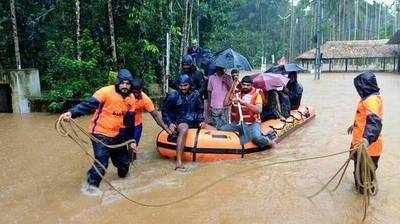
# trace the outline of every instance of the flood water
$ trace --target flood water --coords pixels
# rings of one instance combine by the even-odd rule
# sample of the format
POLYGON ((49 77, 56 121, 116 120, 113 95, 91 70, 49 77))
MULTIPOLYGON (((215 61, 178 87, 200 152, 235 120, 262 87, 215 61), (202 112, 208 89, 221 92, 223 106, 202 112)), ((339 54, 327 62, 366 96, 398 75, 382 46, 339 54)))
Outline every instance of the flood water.
MULTIPOLYGON (((311 200, 307 198, 322 186, 346 159, 346 154, 325 159, 263 167, 233 176, 219 183, 198 195, 185 201, 167 207, 155 208, 137 206, 122 198, 103 182, 101 188, 104 192, 103 197, 88 197, 81 194, 80 189, 85 179, 85 174, 90 164, 78 147, 67 139, 58 136, 53 127, 57 115, 39 114, 16 115, 12 114, 0 114, 0 223, 361 223, 363 213, 362 206, 362 199, 354 189, 351 166, 337 191, 325 191, 311 200)), ((276 149, 261 153, 250 155, 240 160, 209 163, 187 163, 188 173, 173 172, 174 162, 159 157, 155 149, 155 137, 159 129, 148 115, 144 117, 144 134, 140 146, 141 152, 128 177, 124 179, 118 179, 114 166, 110 165, 107 175, 115 186, 136 200, 147 203, 165 203, 189 195, 195 191, 223 177, 242 170, 271 162, 294 159, 342 151, 347 149, 350 139, 345 130, 352 122, 358 97, 352 83, 353 74, 332 74, 323 74, 320 81, 314 81, 311 75, 301 75, 300 79, 305 89, 303 98, 305 104, 316 108, 317 117, 312 121, 281 142, 276 149)), ((399 164, 400 128, 400 75, 388 74, 378 74, 377 78, 384 98, 384 152, 381 158, 378 171, 379 193, 372 198, 365 223, 400 223, 400 171, 399 164)), ((80 124, 87 126, 89 117, 78 119, 80 124)))

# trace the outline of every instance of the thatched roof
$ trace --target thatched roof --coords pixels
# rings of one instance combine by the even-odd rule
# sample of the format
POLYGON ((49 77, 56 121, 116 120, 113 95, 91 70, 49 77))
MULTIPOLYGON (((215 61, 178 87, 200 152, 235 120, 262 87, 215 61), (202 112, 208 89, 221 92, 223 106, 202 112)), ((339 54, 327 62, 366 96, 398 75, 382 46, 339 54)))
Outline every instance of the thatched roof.
POLYGON ((398 30, 390 39, 386 44, 400 44, 400 30, 398 30))
MULTIPOLYGON (((366 40, 344 41, 328 41, 321 46, 322 59, 346 59, 369 58, 389 58, 394 57, 398 47, 397 45, 386 44, 388 41, 388 39, 381 39, 379 40, 366 40)), ((312 49, 301 54, 295 59, 302 60, 315 60, 315 49, 312 49)))

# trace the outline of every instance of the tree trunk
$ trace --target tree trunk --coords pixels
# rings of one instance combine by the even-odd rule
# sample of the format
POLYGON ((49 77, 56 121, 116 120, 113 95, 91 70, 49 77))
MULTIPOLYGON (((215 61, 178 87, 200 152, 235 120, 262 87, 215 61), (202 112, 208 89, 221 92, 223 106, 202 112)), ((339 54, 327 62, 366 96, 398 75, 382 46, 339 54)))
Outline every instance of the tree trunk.
POLYGON ((368 38, 368 19, 369 21, 368 14, 368 6, 369 6, 368 2, 365 2, 365 17, 364 21, 365 19, 364 30, 364 39, 367 40, 368 38))
POLYGON ((200 2, 201 1, 197 0, 197 6, 196 21, 196 39, 197 39, 199 46, 200 44, 200 26, 199 28, 200 24, 200 2))
POLYGON ((108 11, 109 23, 110 37, 111 43, 112 59, 115 67, 117 61, 116 46, 115 39, 114 26, 113 13, 112 4, 112 0, 108 0, 108 11))
MULTIPOLYGON (((169 23, 169 29, 167 30, 166 39, 166 47, 165 66, 165 72, 163 80, 163 95, 165 96, 168 92, 169 87, 170 69, 170 59, 171 51, 170 53, 171 43, 171 28, 169 23)), ((170 0, 169 5, 168 17, 171 18, 172 11, 173 5, 173 0, 170 0)))
MULTIPOLYGON (((347 18, 347 40, 351 40, 352 33, 351 30, 352 19, 351 18, 351 12, 349 8, 347 18)), ((349 1, 349 7, 351 6, 349 1)))
POLYGON ((375 25, 374 27, 375 19, 375 7, 373 6, 372 5, 371 16, 369 20, 370 25, 369 26, 369 39, 375 39, 375 25))
POLYGON ((170 30, 168 30, 166 36, 166 63, 165 74, 163 82, 164 84, 163 88, 163 92, 164 96, 167 92, 168 93, 169 84, 170 70, 170 47, 171 43, 170 36, 170 30))
POLYGON ((75 1, 76 23, 76 37, 77 55, 77 59, 80 60, 81 60, 81 55, 80 40, 80 1, 78 0, 75 1))
POLYGON ((292 60, 293 54, 293 31, 294 15, 294 7, 293 0, 291 0, 291 7, 290 14, 291 12, 290 18, 290 22, 289 39, 289 58, 288 56, 289 61, 292 60))
POLYGON ((359 14, 358 0, 355 0, 355 10, 354 25, 354 38, 352 39, 357 40, 357 36, 358 24, 358 12, 359 14))
POLYGON ((187 48, 190 45, 192 37, 193 37, 193 25, 192 21, 193 22, 192 18, 193 12, 193 1, 191 0, 189 2, 189 17, 188 30, 188 34, 186 44, 187 42, 187 48))
POLYGON ((15 52, 16 65, 17 69, 21 69, 21 64, 20 53, 18 36, 17 23, 16 17, 15 2, 14 0, 10 0, 11 19, 13 31, 14 46, 15 52))
MULTIPOLYGON (((185 3, 185 15, 182 32, 181 45, 180 54, 182 59, 183 55, 185 55, 187 51, 187 44, 186 42, 188 34, 188 25, 189 7, 189 1, 191 0, 186 0, 185 3)), ((180 60, 181 63, 181 58, 180 60)))
POLYGON ((343 20, 342 27, 343 25, 342 31, 343 37, 342 37, 343 39, 341 40, 346 40, 347 37, 346 32, 347 17, 346 4, 346 0, 344 0, 343 3, 343 14, 342 16, 343 20))
POLYGON ((337 37, 338 36, 337 40, 342 40, 341 34, 341 30, 342 22, 341 22, 343 15, 342 13, 341 0, 339 0, 339 4, 338 9, 339 7, 338 11, 339 11, 338 15, 339 13, 338 18, 338 33, 337 37))
POLYGON ((384 37, 382 38, 386 38, 387 36, 387 9, 385 5, 384 8, 384 37))
POLYGON ((378 18, 377 25, 378 39, 380 39, 380 27, 381 13, 382 4, 379 4, 378 18))
MULTIPOLYGON (((399 14, 398 10, 396 10, 395 19, 395 29, 393 31, 393 36, 395 34, 398 29, 398 22, 399 14)), ((398 8, 398 2, 396 5, 396 8, 398 8)))

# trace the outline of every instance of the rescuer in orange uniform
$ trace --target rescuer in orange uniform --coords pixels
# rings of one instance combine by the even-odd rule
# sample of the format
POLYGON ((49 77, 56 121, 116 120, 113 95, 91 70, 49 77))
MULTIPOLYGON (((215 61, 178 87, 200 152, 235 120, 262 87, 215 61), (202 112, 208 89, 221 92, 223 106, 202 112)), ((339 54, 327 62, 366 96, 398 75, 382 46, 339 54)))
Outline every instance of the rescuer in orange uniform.
MULTIPOLYGON (((88 114, 95 111, 94 115, 90 123, 90 132, 103 143, 109 145, 119 144, 129 140, 135 139, 135 126, 136 100, 133 91, 134 80, 132 74, 126 69, 119 69, 116 84, 104 87, 97 90, 91 98, 77 105, 65 113, 61 115, 60 119, 67 120, 88 114)), ((95 163, 87 173, 87 184, 82 188, 82 192, 86 194, 96 196, 101 194, 99 186, 105 171, 102 166, 107 169, 110 157, 113 164, 117 169, 119 177, 123 178, 128 174, 131 157, 129 152, 126 147, 111 149, 100 143, 92 141, 94 156, 101 164, 95 163), (101 175, 97 174, 99 170, 101 175)), ((136 148, 136 143, 132 143, 130 147, 135 150, 136 148)), ((165 124, 161 126, 167 127, 165 124)))
MULTIPOLYGON (((348 128, 348 133, 352 135, 351 149, 361 143, 368 145, 367 151, 369 156, 371 156, 376 168, 378 167, 378 162, 382 151, 383 139, 381 133, 382 129, 383 109, 383 101, 380 95, 380 90, 377 84, 375 75, 371 72, 367 71, 354 78, 354 85, 361 98, 358 104, 354 120, 354 124, 348 128)), ((353 155, 354 167, 356 167, 357 159, 353 155)), ((356 182, 357 189, 361 192, 359 187, 356 182)))

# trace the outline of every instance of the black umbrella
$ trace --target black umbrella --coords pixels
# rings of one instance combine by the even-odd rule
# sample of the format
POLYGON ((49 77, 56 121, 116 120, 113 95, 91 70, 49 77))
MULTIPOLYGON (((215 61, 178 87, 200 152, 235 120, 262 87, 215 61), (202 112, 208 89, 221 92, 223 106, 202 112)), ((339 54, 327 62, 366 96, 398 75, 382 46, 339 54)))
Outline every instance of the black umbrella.
POLYGON ((291 64, 286 64, 285 63, 284 68, 286 72, 287 73, 292 72, 296 72, 304 70, 300 65, 293 63, 289 63, 291 64))
POLYGON ((189 52, 188 54, 194 59, 197 66, 199 67, 202 65, 207 65, 215 59, 214 54, 208 49, 206 49, 198 48, 198 50, 194 52, 189 52))
POLYGON ((216 66, 221 67, 228 69, 232 69, 235 68, 241 70, 251 71, 252 67, 247 59, 247 58, 230 48, 226 49, 226 50, 219 52, 216 56, 214 63, 216 66))
POLYGON ((273 66, 264 72, 267 73, 283 74, 285 73, 285 71, 284 66, 282 65, 277 65, 273 66))
POLYGON ((290 72, 296 72, 304 70, 300 65, 293 63, 289 63, 291 64, 279 65, 273 66, 266 71, 264 72, 267 73, 285 74, 286 74, 290 72))

